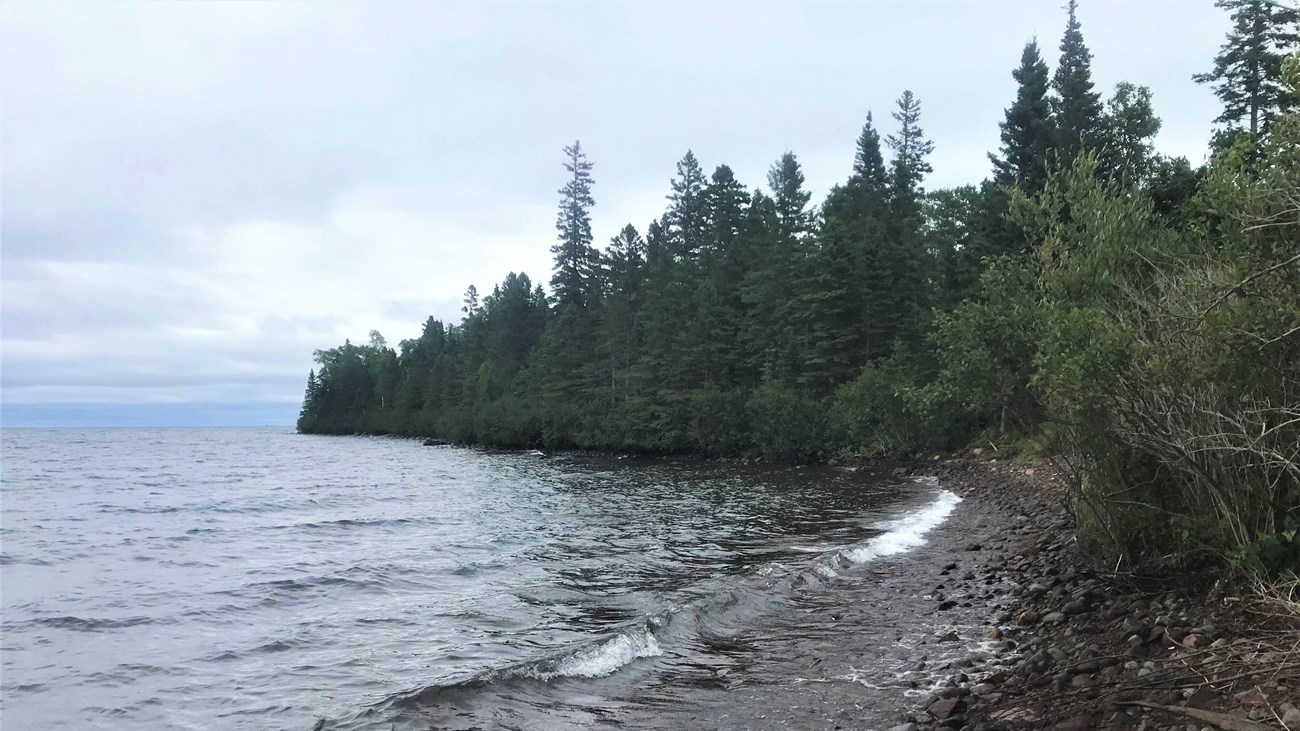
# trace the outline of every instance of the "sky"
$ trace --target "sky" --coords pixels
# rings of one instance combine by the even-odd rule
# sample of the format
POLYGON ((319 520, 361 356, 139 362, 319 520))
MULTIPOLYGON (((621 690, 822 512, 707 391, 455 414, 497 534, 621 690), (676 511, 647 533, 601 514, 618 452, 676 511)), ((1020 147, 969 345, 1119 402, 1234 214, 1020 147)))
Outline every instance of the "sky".
MULTIPOLYGON (((601 245, 629 221, 640 229, 662 212, 676 161, 692 149, 707 171, 724 162, 751 188, 765 185, 767 169, 787 150, 797 154, 816 202, 850 174, 856 138, 870 110, 883 134, 892 133, 894 100, 907 88, 922 101, 922 127, 935 145, 928 189, 977 182, 986 177, 1023 44, 1036 37, 1053 68, 1065 22, 1064 0, 914 0, 820 3, 748 2, 273 2, 6 2, 0 15, 0 424, 18 425, 103 425, 292 424, 314 352, 380 330, 392 345, 416 335, 428 315, 455 322, 468 284, 486 293, 512 270, 548 282, 563 146, 578 138, 595 166, 593 232, 601 245)), ((1229 22, 1210 0, 1081 0, 1079 13, 1097 87, 1106 94, 1122 79, 1151 87, 1163 125, 1156 148, 1201 163, 1219 104, 1191 75, 1209 69, 1229 22)))

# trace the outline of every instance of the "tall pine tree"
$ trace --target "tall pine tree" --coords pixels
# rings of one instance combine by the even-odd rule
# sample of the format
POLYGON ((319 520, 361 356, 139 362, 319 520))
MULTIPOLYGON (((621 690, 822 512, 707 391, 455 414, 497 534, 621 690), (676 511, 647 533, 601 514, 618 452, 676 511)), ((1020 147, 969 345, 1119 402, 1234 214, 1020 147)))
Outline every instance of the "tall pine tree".
POLYGON ((897 337, 910 344, 920 341, 920 320, 928 305, 924 274, 925 244, 923 232, 924 218, 921 205, 924 194, 923 179, 932 169, 927 159, 934 149, 933 143, 926 139, 920 124, 920 103, 910 91, 904 91, 897 103, 899 109, 891 115, 899 124, 899 133, 888 136, 887 142, 895 155, 891 161, 888 211, 885 222, 885 231, 888 243, 878 264, 887 274, 889 285, 888 294, 883 299, 884 311, 876 314, 883 333, 891 343, 897 337))
POLYGON ((557 219, 558 242, 551 248, 555 261, 555 270, 551 283, 557 306, 564 307, 572 306, 585 307, 596 261, 596 253, 592 245, 590 210, 595 203, 591 190, 593 183, 591 172, 593 165, 587 159, 578 141, 564 148, 565 160, 564 167, 571 177, 559 191, 561 198, 557 219))
POLYGON ((1064 167, 1070 166, 1083 151, 1099 149, 1105 143, 1102 105, 1099 93, 1095 91, 1091 75, 1091 53, 1085 44, 1077 14, 1077 0, 1069 0, 1067 26, 1060 45, 1061 57, 1053 79, 1053 87, 1056 93, 1057 148, 1059 162, 1064 167))
POLYGON ((1049 69, 1041 58, 1037 41, 1030 41, 1023 49, 1020 66, 1012 73, 1018 84, 1016 99, 1005 111, 1004 121, 1000 123, 1000 156, 989 155, 995 167, 995 181, 1001 185, 1014 186, 1031 195, 1041 190, 1047 179, 1048 155, 1055 142, 1055 126, 1049 96, 1049 69))
POLYGON ((1300 11, 1271 0, 1216 0, 1216 6, 1230 11, 1233 27, 1215 59, 1213 71, 1193 76, 1195 82, 1211 84, 1225 108, 1215 122, 1226 126, 1227 131, 1244 130, 1257 137, 1267 132, 1270 123, 1278 115, 1294 107, 1299 101, 1282 81, 1281 66, 1284 56, 1300 43, 1300 11))

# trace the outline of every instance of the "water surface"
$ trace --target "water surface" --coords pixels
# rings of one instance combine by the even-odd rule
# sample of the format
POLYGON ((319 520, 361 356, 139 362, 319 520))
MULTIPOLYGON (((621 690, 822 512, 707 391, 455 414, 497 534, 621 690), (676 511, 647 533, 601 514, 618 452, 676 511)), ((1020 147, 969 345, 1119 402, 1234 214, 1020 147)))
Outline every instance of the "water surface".
POLYGON ((616 726, 657 703, 676 703, 696 689, 730 683, 743 673, 757 626, 799 610, 802 596, 833 593, 837 583, 871 581, 860 566, 914 547, 951 510, 956 498, 928 484, 868 478, 835 468, 764 468, 677 461, 562 457, 425 447, 408 439, 307 437, 275 429, 23 429, 3 431, 3 518, 0 529, 3 617, 3 722, 6 729, 164 728, 511 728, 616 726))

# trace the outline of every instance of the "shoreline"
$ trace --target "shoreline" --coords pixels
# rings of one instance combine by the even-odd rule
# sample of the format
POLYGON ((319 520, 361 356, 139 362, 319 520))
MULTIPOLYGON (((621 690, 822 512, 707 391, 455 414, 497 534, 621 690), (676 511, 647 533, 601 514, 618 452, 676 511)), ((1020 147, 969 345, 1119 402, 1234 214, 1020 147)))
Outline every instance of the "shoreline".
POLYGON ((1063 487, 1044 464, 960 458, 912 464, 907 477, 937 477, 939 486, 963 498, 949 517, 915 550, 867 566, 852 585, 837 585, 835 610, 842 621, 833 636, 803 644, 771 639, 769 650, 759 643, 755 664, 767 678, 751 686, 737 678, 723 691, 687 708, 662 710, 652 716, 627 718, 621 727, 662 729, 686 728, 722 731, 797 729, 901 731, 966 731, 1130 729, 1300 731, 1300 647, 1289 656, 1270 646, 1258 623, 1241 616, 1240 606, 1218 595, 1122 588, 1090 569, 1076 550, 1063 487))
MULTIPOLYGON (((1279 646, 1274 631, 1288 632, 1293 644, 1297 627, 1271 626, 1244 611, 1243 600, 1218 586, 1208 594, 1185 581, 1125 585, 1094 570, 1077 550, 1064 487, 1047 464, 958 459, 918 467, 918 473, 935 474, 946 488, 961 494, 974 509, 955 516, 944 533, 956 536, 969 531, 971 517, 990 510, 1032 518, 1012 521, 1007 530, 980 550, 986 572, 981 582, 1003 598, 988 614, 987 639, 997 647, 988 661, 973 664, 964 682, 944 681, 903 716, 890 731, 1028 729, 1083 731, 1090 729, 1227 729, 1231 731, 1300 730, 1300 664, 1294 655, 1300 647, 1279 646)), ((990 595, 977 582, 967 580, 952 588, 953 598, 990 595)))

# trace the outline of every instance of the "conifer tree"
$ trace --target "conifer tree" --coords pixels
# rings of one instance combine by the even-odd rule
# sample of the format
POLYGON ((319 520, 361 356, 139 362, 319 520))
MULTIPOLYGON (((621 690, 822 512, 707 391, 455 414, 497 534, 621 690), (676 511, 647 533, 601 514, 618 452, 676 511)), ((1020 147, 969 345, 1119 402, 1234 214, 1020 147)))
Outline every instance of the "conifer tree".
POLYGON ((1293 108, 1299 101, 1283 82, 1281 66, 1285 54, 1294 50, 1300 42, 1300 10, 1269 0, 1216 0, 1216 6, 1230 11, 1232 23, 1227 39, 1214 61, 1214 70, 1193 76, 1195 82, 1211 84, 1224 106, 1223 113, 1214 121, 1225 126, 1229 132, 1243 129, 1255 137, 1265 134, 1271 122, 1276 116, 1293 108))
POLYGON ((1077 14, 1077 0, 1069 0, 1067 26, 1060 45, 1061 57, 1053 79, 1053 88, 1056 93, 1055 113, 1058 130, 1057 135, 1058 161, 1062 167, 1069 167, 1084 150, 1098 150, 1104 143, 1103 109, 1099 93, 1095 91, 1091 75, 1091 53, 1085 44, 1077 14))
POLYGON ((1005 111, 1005 120, 1000 123, 1001 137, 1000 157, 989 154, 995 169, 995 180, 998 184, 1018 187, 1027 194, 1033 194, 1041 190, 1047 179, 1048 155, 1054 144, 1055 128, 1049 97, 1049 73, 1047 65, 1041 58, 1037 42, 1031 40, 1023 49, 1020 66, 1012 73, 1018 84, 1016 99, 1005 111))
POLYGON ((707 203, 705 196, 706 178, 692 151, 688 150, 677 164, 677 175, 671 182, 671 192, 668 197, 671 206, 663 219, 671 238, 674 257, 692 262, 698 258, 701 248, 706 245, 708 229, 707 203))
POLYGON ((883 270, 889 289, 878 299, 882 309, 872 315, 885 341, 891 343, 896 337, 912 343, 919 340, 921 315, 928 307, 923 278, 925 247, 923 232, 924 221, 921 205, 924 194, 923 179, 932 169, 927 160, 934 147, 932 142, 926 139, 920 124, 920 103, 910 91, 904 91, 898 102, 898 110, 891 115, 899 122, 899 133, 888 136, 887 142, 895 154, 891 162, 888 211, 884 228, 887 244, 882 248, 876 265, 883 270))
POLYGON ((555 261, 555 270, 551 283, 557 306, 569 306, 586 307, 588 290, 593 276, 596 254, 592 244, 590 210, 595 204, 591 191, 593 183, 591 175, 592 167, 578 141, 573 144, 564 148, 565 160, 564 167, 571 179, 559 190, 561 197, 556 226, 559 240, 551 248, 555 261))

